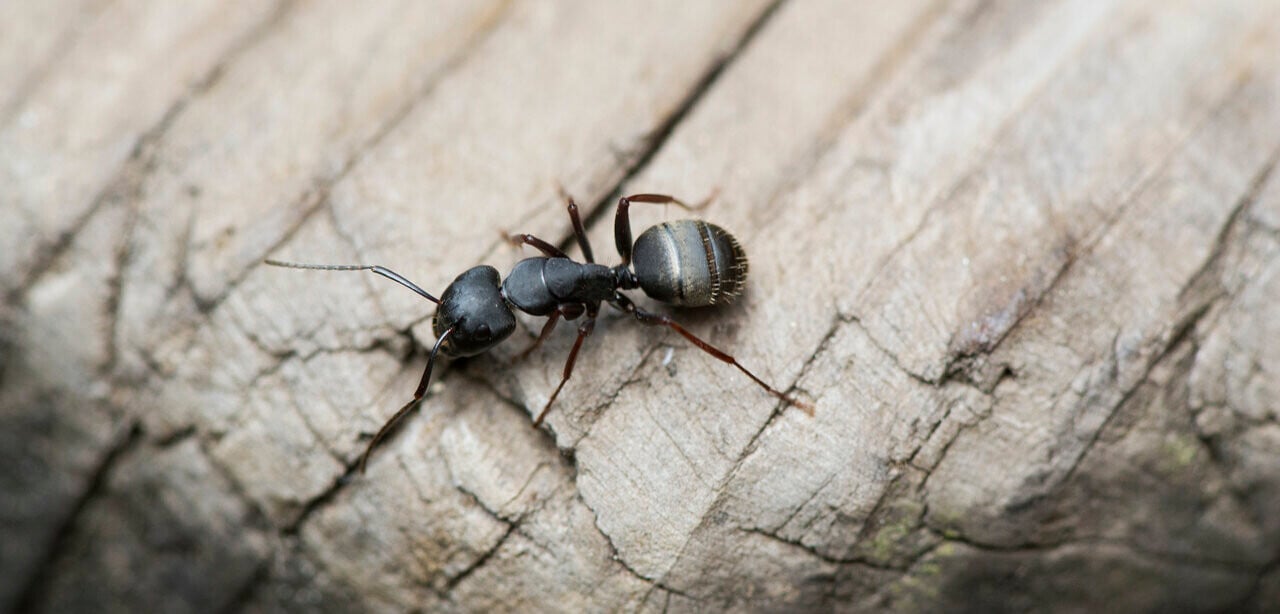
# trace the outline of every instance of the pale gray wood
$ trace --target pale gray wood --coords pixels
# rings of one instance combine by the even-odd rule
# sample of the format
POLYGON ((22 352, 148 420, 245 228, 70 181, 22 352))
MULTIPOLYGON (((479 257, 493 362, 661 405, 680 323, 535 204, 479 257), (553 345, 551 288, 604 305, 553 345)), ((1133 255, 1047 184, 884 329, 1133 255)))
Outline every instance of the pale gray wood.
MULTIPOLYGON (((161 609, 517 611, 897 610, 1267 610, 1280 600, 1280 349, 1280 4, 1267 0, 1189 1, 536 3, 333 1, 203 5, 135 2, 6 5, 0 39, 0 147, 3 326, 0 604, 48 611, 161 609), (512 341, 484 357, 438 365, 430 395, 358 475, 353 468, 368 435, 408 398, 423 368, 433 305, 372 275, 264 268, 262 258, 387 265, 438 294, 463 269, 485 262, 504 270, 533 251, 506 246, 499 231, 531 232, 576 251, 556 184, 579 198, 598 260, 613 263, 613 206, 618 193, 658 191, 714 202, 698 214, 734 232, 751 257, 750 289, 738 305, 673 314, 767 380, 817 405, 813 417, 777 402, 735 371, 669 333, 605 312, 542 431, 528 426, 558 382, 576 323, 567 323, 537 354, 511 362, 542 324, 527 317, 512 341)), ((686 215, 676 207, 634 206, 634 229, 686 215)))

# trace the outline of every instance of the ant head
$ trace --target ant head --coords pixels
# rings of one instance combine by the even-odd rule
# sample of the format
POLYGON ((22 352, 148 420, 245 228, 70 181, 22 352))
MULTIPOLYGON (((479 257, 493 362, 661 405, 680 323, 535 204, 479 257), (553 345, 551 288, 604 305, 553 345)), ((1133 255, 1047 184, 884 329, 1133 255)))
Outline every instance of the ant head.
POLYGON ((456 356, 470 356, 484 352, 506 339, 515 329, 516 321, 511 309, 501 296, 499 272, 491 266, 481 265, 465 271, 450 284, 441 297, 441 302, 433 322, 433 329, 437 337, 450 328, 454 329, 443 348, 450 354, 456 356))

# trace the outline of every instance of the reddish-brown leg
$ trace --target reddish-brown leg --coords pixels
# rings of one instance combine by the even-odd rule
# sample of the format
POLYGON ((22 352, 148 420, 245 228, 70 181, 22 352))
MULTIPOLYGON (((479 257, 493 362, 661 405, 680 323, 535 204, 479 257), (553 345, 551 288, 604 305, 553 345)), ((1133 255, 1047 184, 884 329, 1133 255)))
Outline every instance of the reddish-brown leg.
POLYGON ((526 357, 530 353, 537 349, 549 336, 560 318, 568 321, 572 321, 583 315, 585 311, 585 306, 580 304, 563 304, 555 311, 548 315, 549 319, 545 324, 538 337, 530 346, 517 355, 516 360, 520 360, 526 357))
POLYGON ((716 358, 735 367, 772 395, 787 403, 800 409, 810 416, 814 416, 814 408, 811 404, 794 398, 769 385, 746 368, 731 355, 715 347, 693 334, 666 315, 647 312, 640 309, 629 299, 623 295, 617 294, 614 303, 622 310, 632 314, 641 322, 648 325, 664 325, 680 334, 696 346, 716 358))
POLYGON ((428 361, 412 400, 407 403, 390 418, 380 429, 369 443, 359 462, 359 471, 364 474, 368 459, 373 450, 393 429, 399 422, 425 395, 437 356, 444 342, 452 333, 454 329, 450 328, 445 331, 435 343, 430 353, 428 361))
POLYGON ((563 251, 543 240, 531 234, 504 234, 505 239, 513 245, 529 245, 539 250, 548 257, 557 258, 567 258, 567 256, 563 251))
POLYGON ((554 391, 544 407, 533 422, 533 426, 537 428, 542 422, 560 392, 571 376, 578 353, 586 337, 590 335, 593 329, 597 312, 596 308, 588 308, 586 318, 579 326, 578 335, 566 362, 560 383, 554 391))
POLYGON ((540 347, 553 330, 561 317, 561 310, 556 310, 550 314, 539 335, 527 348, 519 353, 515 358, 516 361, 522 360, 539 347, 540 347))
POLYGON ((566 201, 567 209, 571 219, 576 239, 582 251, 586 262, 590 263, 594 263, 593 252, 586 234, 584 226, 581 220, 578 207, 571 196, 564 190, 563 186, 556 185, 562 198, 566 201))
POLYGON ((718 192, 718 189, 700 203, 691 205, 669 195, 655 194, 639 194, 623 197, 619 200, 615 216, 615 243, 624 267, 630 264, 632 253, 632 235, 629 218, 629 208, 632 203, 673 204, 688 210, 700 209, 706 206, 714 199, 718 192))

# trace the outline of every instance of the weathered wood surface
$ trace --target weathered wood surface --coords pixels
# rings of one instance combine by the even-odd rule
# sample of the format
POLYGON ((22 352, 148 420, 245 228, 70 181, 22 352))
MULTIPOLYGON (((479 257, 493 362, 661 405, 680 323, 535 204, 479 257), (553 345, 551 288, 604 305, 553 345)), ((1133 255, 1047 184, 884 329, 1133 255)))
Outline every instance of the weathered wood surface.
MULTIPOLYGON (((720 2, 202 2, 61 0, 0 6, 0 283, 5 291, 0 409, 0 606, 45 611, 271 609, 478 610, 948 609, 1275 610, 1280 598, 1280 174, 1280 4, 1272 1, 720 2), (597 256, 612 253, 611 206, 619 193, 662 190, 694 199, 721 190, 705 216, 735 232, 751 255, 751 289, 738 306, 678 317, 767 378, 817 403, 814 418, 783 408, 731 369, 668 335, 610 314, 601 320, 543 431, 528 425, 556 383, 573 334, 565 329, 525 363, 509 364, 520 339, 489 355, 441 366, 431 395, 358 477, 351 470, 365 440, 409 395, 424 364, 432 305, 379 278, 263 268, 261 258, 386 264, 434 291, 477 262, 505 268, 523 255, 499 241, 499 229, 569 239, 557 181, 588 205, 597 256)), ((632 211, 638 227, 680 213, 658 207, 632 211)))

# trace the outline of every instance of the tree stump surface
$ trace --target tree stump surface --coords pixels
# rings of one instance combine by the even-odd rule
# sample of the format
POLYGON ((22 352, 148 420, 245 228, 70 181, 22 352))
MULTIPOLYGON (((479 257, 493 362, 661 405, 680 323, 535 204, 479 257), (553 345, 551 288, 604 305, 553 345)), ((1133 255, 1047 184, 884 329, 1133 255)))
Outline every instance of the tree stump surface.
MULTIPOLYGON (((465 611, 949 610, 1274 611, 1280 605, 1280 113, 1280 4, 1271 0, 894 2, 824 0, 616 3, 72 0, 0 6, 0 346, 1 609, 40 611, 376 610, 465 611), (365 476, 353 469, 369 437, 413 392, 432 342, 430 302, 370 274, 298 271, 262 266, 263 259, 387 265, 434 293, 480 262, 505 270, 530 252, 507 246, 499 231, 529 232, 569 248, 572 235, 557 183, 581 202, 598 259, 613 264, 613 209, 620 194, 661 191, 692 200, 718 195, 699 215, 733 232, 750 256, 749 290, 737 304, 709 310, 664 310, 774 384, 814 403, 814 417, 783 406, 736 371, 663 330, 606 311, 542 429, 529 426, 560 378, 575 327, 565 324, 536 354, 513 361, 542 323, 526 316, 511 341, 486 355, 439 364, 429 397, 373 455, 365 476)), ((686 214, 674 207, 636 205, 635 230, 686 214)))

